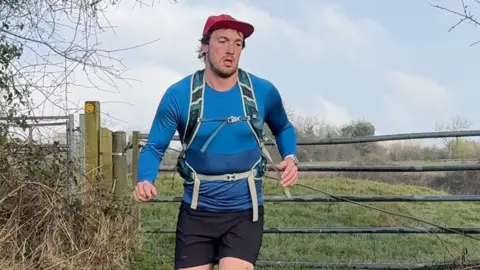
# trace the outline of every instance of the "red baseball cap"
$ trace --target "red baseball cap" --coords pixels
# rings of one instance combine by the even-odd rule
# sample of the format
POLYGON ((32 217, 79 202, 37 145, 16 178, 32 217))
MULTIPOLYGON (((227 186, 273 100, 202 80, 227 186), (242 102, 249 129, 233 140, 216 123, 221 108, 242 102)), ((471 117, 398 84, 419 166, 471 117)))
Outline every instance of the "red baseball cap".
POLYGON ((239 31, 243 34, 244 38, 245 39, 252 35, 254 28, 251 24, 237 20, 231 16, 226 14, 219 14, 221 15, 212 16, 208 17, 204 27, 203 34, 206 35, 211 32, 218 29, 233 29, 239 31))

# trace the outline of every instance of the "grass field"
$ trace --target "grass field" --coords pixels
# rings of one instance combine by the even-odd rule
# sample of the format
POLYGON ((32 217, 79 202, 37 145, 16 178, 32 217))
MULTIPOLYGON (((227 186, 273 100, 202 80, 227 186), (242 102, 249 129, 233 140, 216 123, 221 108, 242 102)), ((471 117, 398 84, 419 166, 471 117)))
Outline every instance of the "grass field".
MULTIPOLYGON (((314 261, 331 262, 400 263, 435 262, 454 259, 460 255, 463 248, 468 248, 467 260, 480 260, 480 242, 460 235, 384 234, 379 235, 369 234, 317 234, 296 235, 292 234, 265 234, 260 259, 272 261, 314 261)), ((348 226, 406 226, 425 227, 429 225, 410 220, 402 217, 394 216, 349 203, 312 203, 282 202, 278 203, 266 202, 265 206, 266 216, 266 227, 313 227, 348 226)), ((454 202, 450 203, 404 202, 402 203, 369 203, 375 206, 392 211, 424 219, 444 226, 455 227, 480 227, 480 204, 454 202)), ((303 183, 337 195, 432 195, 445 193, 421 187, 394 185, 362 180, 335 179, 302 180, 303 183)), ((157 269, 173 269, 174 234, 144 234, 142 251, 135 266, 138 270, 157 269)), ((142 225, 166 228, 174 228, 179 203, 158 203, 156 204, 144 204, 142 208, 142 225)), ((182 182, 178 179, 174 181, 170 178, 158 178, 157 183, 159 194, 169 196, 173 195, 182 196, 182 182)), ((282 191, 272 179, 264 181, 264 194, 269 195, 283 195, 282 191)), ((292 195, 308 195, 317 193, 298 186, 292 189, 292 195)), ((256 269, 303 269, 301 268, 261 268, 256 269)))

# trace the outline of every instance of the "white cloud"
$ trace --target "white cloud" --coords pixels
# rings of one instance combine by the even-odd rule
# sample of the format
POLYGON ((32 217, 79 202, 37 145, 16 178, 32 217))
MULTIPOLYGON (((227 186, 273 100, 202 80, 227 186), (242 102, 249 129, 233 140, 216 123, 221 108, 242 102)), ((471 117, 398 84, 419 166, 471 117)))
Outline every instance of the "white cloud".
POLYGON ((322 97, 316 96, 316 101, 319 105, 319 114, 322 115, 326 123, 330 125, 339 126, 344 125, 350 123, 353 119, 349 112, 347 108, 334 103, 322 97))
POLYGON ((324 124, 335 126, 341 126, 350 123, 353 119, 353 118, 345 107, 339 105, 335 103, 320 96, 316 96, 314 99, 314 105, 311 107, 315 108, 311 110, 304 108, 292 108, 295 115, 301 119, 314 118, 324 124))
MULTIPOLYGON (((84 101, 100 101, 102 115, 101 118, 113 128, 122 130, 127 129, 135 129, 143 132, 147 132, 154 116, 159 102, 167 88, 173 83, 179 80, 182 76, 172 70, 159 66, 154 67, 142 67, 134 69, 123 74, 127 79, 115 81, 115 85, 110 85, 110 82, 103 81, 94 77, 91 80, 97 88, 92 87, 91 83, 87 78, 86 73, 81 70, 76 70, 74 84, 68 87, 68 94, 67 99, 63 96, 65 89, 57 89, 48 94, 57 98, 51 98, 36 110, 35 114, 40 115, 58 115, 65 114, 65 110, 83 112, 84 101), (134 78, 134 80, 127 80, 129 78, 134 78)), ((36 91, 33 98, 37 103, 45 100, 45 94, 36 91)))
POLYGON ((395 94, 410 98, 412 103, 418 103, 425 106, 438 105, 443 105, 449 102, 450 96, 447 89, 432 79, 418 75, 413 75, 399 71, 389 71, 387 74, 387 78, 392 85, 392 89, 395 94))
MULTIPOLYGON (((314 38, 321 44, 325 53, 330 55, 333 54, 340 60, 345 60, 350 65, 364 68, 368 66, 374 66, 379 59, 378 53, 386 48, 391 48, 388 31, 379 23, 368 18, 359 18, 354 20, 346 15, 338 3, 331 3, 320 8, 311 8, 305 11, 307 22, 304 26, 308 31, 310 39, 314 38)), ((386 58, 386 55, 381 56, 386 58)))
MULTIPOLYGON (((196 58, 195 50, 198 46, 198 41, 202 32, 206 18, 211 15, 223 13, 228 13, 240 20, 248 21, 255 26, 255 34, 247 44, 258 44, 267 45, 270 52, 284 52, 287 44, 292 48, 307 48, 312 52, 316 52, 320 47, 304 30, 295 27, 285 20, 274 17, 267 12, 241 3, 234 3, 230 6, 214 7, 202 5, 174 4, 162 3, 158 6, 147 8, 128 8, 124 5, 117 9, 109 11, 108 15, 110 24, 118 25, 117 34, 114 38, 115 42, 126 40, 130 45, 134 43, 142 43, 157 39, 159 40, 153 44, 141 49, 138 53, 143 55, 142 61, 154 61, 165 60, 182 67, 182 71, 189 72, 195 68, 200 68, 201 64, 196 58)), ((305 51, 301 51, 298 56, 304 55, 305 51)))
MULTIPOLYGON (((148 131, 158 103, 167 87, 184 76, 203 66, 196 56, 198 42, 206 17, 213 14, 228 13, 239 19, 251 22, 257 30, 247 45, 247 51, 242 61, 249 63, 247 69, 255 73, 267 73, 273 68, 299 66, 299 69, 284 68, 284 72, 275 73, 267 78, 274 82, 281 89, 289 89, 276 82, 286 78, 291 71, 291 76, 302 77, 301 65, 307 61, 319 61, 324 56, 332 54, 345 54, 347 59, 355 60, 365 56, 364 52, 371 49, 372 43, 371 38, 379 33, 383 33, 380 25, 368 20, 353 21, 342 14, 337 6, 324 6, 316 5, 305 10, 307 15, 294 22, 273 15, 266 11, 238 2, 224 4, 213 7, 204 5, 172 4, 162 1, 160 4, 147 8, 131 7, 123 4, 109 11, 107 15, 110 24, 115 27, 115 34, 102 34, 101 41, 107 48, 124 48, 158 39, 156 43, 117 54, 123 57, 130 70, 126 75, 142 82, 131 82, 131 87, 119 82, 119 89, 114 89, 99 81, 94 82, 115 93, 70 86, 68 100, 83 107, 84 100, 98 100, 102 102, 102 111, 110 116, 102 116, 116 124, 115 128, 122 129, 148 131), (282 57, 286 55, 288 60, 282 57)), ((329 124, 341 125, 349 122, 352 118, 347 109, 334 103, 323 97, 318 97, 315 104, 308 108, 301 108, 319 113, 329 124)), ((80 71, 75 74, 77 82, 87 82, 86 77, 80 71)), ((305 93, 301 99, 308 100, 311 93, 305 93)), ((49 109, 53 113, 58 113, 58 109, 49 109)), ((290 92, 281 95, 298 95, 290 92)), ((311 86, 305 85, 307 89, 311 86)))
POLYGON ((451 112, 455 103, 453 95, 446 88, 435 81, 427 77, 419 75, 414 75, 399 71, 388 71, 386 77, 390 90, 383 95, 384 107, 388 117, 392 120, 392 128, 405 131, 412 130, 412 125, 422 122, 430 122, 432 126, 424 127, 423 130, 430 130, 434 123, 435 120, 443 118, 451 112))
POLYGON ((339 10, 338 6, 328 6, 324 9, 322 11, 316 19, 323 22, 326 27, 330 29, 332 33, 336 38, 338 40, 346 43, 350 45, 360 45, 365 44, 366 41, 364 36, 361 32, 360 27, 353 21, 349 19, 343 14, 339 10))

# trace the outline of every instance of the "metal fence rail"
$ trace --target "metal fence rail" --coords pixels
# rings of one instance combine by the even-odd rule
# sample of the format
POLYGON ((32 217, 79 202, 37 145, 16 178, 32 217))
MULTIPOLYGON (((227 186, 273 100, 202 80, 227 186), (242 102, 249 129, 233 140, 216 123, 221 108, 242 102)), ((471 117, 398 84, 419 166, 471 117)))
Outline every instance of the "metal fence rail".
MULTIPOLYGON (((370 233, 379 234, 429 234, 433 233, 438 234, 456 234, 460 233, 465 234, 480 234, 480 228, 456 228, 452 227, 438 228, 416 227, 393 227, 332 227, 310 228, 290 228, 274 227, 264 228, 264 233, 267 234, 372 234, 370 233)), ((171 234, 175 233, 175 229, 167 228, 144 227, 140 229, 142 233, 148 233, 171 234)))
MULTIPOLYGON (((19 151, 30 151, 34 147, 38 149, 58 149, 59 152, 65 153, 69 162, 73 163, 77 157, 77 153, 75 145, 76 141, 75 136, 75 118, 73 114, 68 115, 52 116, 32 116, 10 117, 0 117, 0 123, 6 124, 10 128, 25 128, 28 132, 28 137, 23 145, 20 144, 16 146, 19 151), (52 127, 54 126, 63 126, 64 128, 65 143, 62 143, 53 141, 48 143, 35 141, 33 135, 33 129, 41 127, 52 127), (21 124, 15 123, 15 121, 25 121, 21 124)), ((69 181, 71 192, 74 193, 76 188, 75 180, 71 177, 67 177, 69 181)), ((73 172, 69 166, 69 172, 73 174, 73 172)))
MULTIPOLYGON (((298 166, 298 171, 309 172, 431 172, 454 171, 463 171, 480 170, 480 164, 473 164, 429 165, 340 165, 336 166, 328 165, 303 164, 301 162, 298 166)), ((176 171, 176 166, 161 166, 159 169, 160 172, 172 172, 176 171)), ((275 171, 272 165, 267 165, 267 171, 275 171)))
POLYGON ((310 262, 294 262, 272 261, 259 261, 256 266, 263 267, 276 267, 280 268, 287 267, 298 267, 310 269, 375 269, 398 270, 414 269, 416 270, 420 269, 424 270, 457 269, 479 269, 474 267, 480 265, 480 261, 478 262, 461 263, 457 261, 448 262, 444 263, 402 263, 393 264, 371 263, 332 263, 310 262), (451 268, 456 266, 461 268, 451 268))
MULTIPOLYGON (((456 233, 465 234, 480 234, 480 228, 466 228, 388 227, 335 227, 313 228, 279 228, 272 227, 263 229, 266 234, 452 234, 456 233)), ((298 196, 288 199, 283 196, 264 196, 265 202, 343 202, 347 201, 364 202, 480 202, 480 195, 459 195, 445 196, 423 195, 410 195, 388 196, 384 195, 354 196, 345 196, 335 195, 335 197, 313 195, 311 196, 298 196)), ((432 172, 455 171, 467 171, 480 170, 480 164, 451 164, 433 165, 427 164, 403 165, 319 165, 308 163, 300 163, 298 171, 309 172, 432 172)), ((348 137, 330 138, 312 141, 298 141, 296 145, 323 145, 363 143, 400 140, 438 138, 480 136, 480 130, 463 131, 431 132, 397 134, 360 137, 348 137)), ((311 262, 263 261, 259 261, 258 266, 283 267, 326 268, 384 269, 445 269, 452 266, 450 262, 437 264, 433 263, 396 264, 366 263, 333 263, 311 262)), ((136 173, 138 156, 141 148, 140 140, 148 139, 148 134, 135 131, 132 135, 131 145, 140 147, 132 147, 133 171, 133 180, 137 182, 136 173)), ((152 233, 169 234, 174 233, 175 229, 167 228, 144 227, 140 230, 144 233, 152 233)), ((182 197, 169 196, 161 196, 153 198, 152 203, 180 202, 182 197)), ((175 172, 175 166, 161 166, 159 172, 175 172)), ((274 141, 267 141, 266 145, 274 145, 274 141)), ((271 164, 266 170, 273 171, 271 164)), ((174 136, 173 140, 179 140, 179 136, 174 136)))
POLYGON ((0 121, 20 120, 40 121, 57 120, 69 120, 74 115, 69 115, 65 116, 36 116, 16 117, 0 117, 0 121))
POLYGON ((74 120, 75 120, 73 113, 69 115, 61 116, 34 116, 12 117, 0 117, 0 123, 4 123, 7 122, 10 128, 18 128, 25 127, 28 131, 28 142, 33 142, 33 128, 43 127, 64 126, 65 128, 65 134, 66 144, 58 143, 44 143, 40 144, 34 143, 35 147, 44 148, 55 147, 63 151, 67 152, 68 158, 71 160, 76 156, 74 144, 75 142, 74 134, 75 130, 74 120), (25 121, 24 125, 13 123, 8 123, 15 121, 21 121, 25 121), (64 121, 57 121, 59 120, 66 120, 64 121))
MULTIPOLYGON (((343 137, 329 138, 318 140, 301 140, 297 141, 297 145, 305 145, 316 146, 321 145, 344 144, 365 143, 372 142, 391 141, 413 139, 425 139, 440 138, 463 137, 473 137, 480 136, 480 130, 468 130, 464 131, 452 131, 432 132, 410 133, 394 134, 384 135, 380 135, 357 137, 343 137)), ((138 133, 139 139, 147 139, 149 134, 147 133, 138 133)), ((174 141, 179 141, 180 137, 176 135, 171 139, 174 141)), ((273 141, 268 141, 264 143, 267 145, 274 145, 273 141)))
MULTIPOLYGON (((406 195, 402 196, 388 195, 353 196, 336 196, 337 198, 326 196, 293 196, 289 199, 284 196, 267 196, 269 195, 263 197, 265 202, 345 202, 345 200, 359 202, 468 202, 480 202, 480 195, 406 195)), ((180 202, 183 198, 179 196, 158 196, 146 203, 161 203, 180 202)))

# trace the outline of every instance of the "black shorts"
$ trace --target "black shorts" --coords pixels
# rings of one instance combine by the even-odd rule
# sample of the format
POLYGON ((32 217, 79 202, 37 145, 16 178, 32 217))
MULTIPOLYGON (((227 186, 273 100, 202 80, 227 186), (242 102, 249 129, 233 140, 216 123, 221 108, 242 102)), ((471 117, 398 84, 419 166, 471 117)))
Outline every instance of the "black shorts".
POLYGON ((253 214, 252 210, 224 213, 210 212, 197 209, 191 209, 189 204, 182 201, 178 216, 176 235, 175 262, 175 269, 191 267, 213 263, 217 264, 220 259, 224 257, 235 257, 249 262, 255 265, 260 249, 262 243, 264 220, 264 210, 263 206, 259 205, 259 216, 258 221, 252 222, 253 214))

